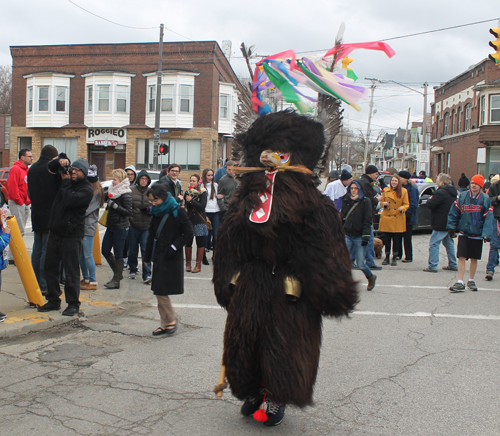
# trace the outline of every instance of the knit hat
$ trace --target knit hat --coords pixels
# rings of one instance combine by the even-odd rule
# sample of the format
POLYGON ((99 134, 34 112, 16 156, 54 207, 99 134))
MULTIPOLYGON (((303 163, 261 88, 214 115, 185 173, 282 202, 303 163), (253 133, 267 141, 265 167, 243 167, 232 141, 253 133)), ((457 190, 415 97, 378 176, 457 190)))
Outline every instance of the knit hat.
POLYGON ((56 148, 54 146, 50 145, 46 145, 42 148, 41 152, 41 156, 51 158, 51 159, 57 156, 58 156, 58 152, 56 148))
POLYGON ((98 181, 98 179, 97 170, 98 170, 96 165, 91 165, 88 170, 87 179, 88 177, 89 182, 93 183, 98 181))
POLYGON ((410 172, 403 170, 398 173, 399 177, 406 179, 410 179, 411 177, 411 176, 410 172))
POLYGON ((79 169, 86 175, 87 175, 89 168, 89 164, 87 160, 82 158, 80 158, 72 162, 71 166, 75 167, 79 169))
POLYGON ((374 165, 369 165, 366 167, 365 174, 372 174, 377 173, 379 172, 376 166, 374 165))
POLYGON ((339 177, 338 171, 337 170, 333 170, 329 173, 328 178, 334 179, 338 179, 339 177))
POLYGON ((471 180, 471 183, 474 183, 478 185, 482 188, 484 187, 484 177, 480 174, 476 174, 478 175, 473 176, 471 180))
POLYGON ((347 170, 343 170, 341 174, 340 179, 341 181, 345 181, 350 179, 352 178, 352 174, 348 171, 347 170))

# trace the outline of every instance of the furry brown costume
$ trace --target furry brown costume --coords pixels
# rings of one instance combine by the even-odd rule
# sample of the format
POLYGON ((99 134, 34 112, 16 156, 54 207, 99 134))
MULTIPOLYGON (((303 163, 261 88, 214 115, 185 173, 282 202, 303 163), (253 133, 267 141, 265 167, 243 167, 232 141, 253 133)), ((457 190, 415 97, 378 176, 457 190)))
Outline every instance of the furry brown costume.
MULTIPOLYGON (((260 203, 259 196, 266 188, 267 180, 263 168, 261 172, 244 174, 219 230, 214 259, 214 284, 217 301, 228 311, 224 339, 223 363, 226 367, 227 379, 235 396, 242 400, 259 395, 259 388, 263 385, 272 401, 282 404, 293 404, 302 407, 312 404, 312 395, 319 362, 323 316, 341 317, 350 314, 358 300, 356 286, 351 275, 351 267, 340 218, 332 202, 315 188, 312 175, 291 171, 278 172, 275 180, 273 204, 268 222, 259 224, 249 221, 250 214, 260 203), (284 280, 288 275, 298 278, 302 284, 302 297, 293 303, 285 293, 284 280), (240 273, 235 286, 229 284, 236 273, 240 273)), ((250 167, 262 166, 260 161, 261 151, 268 150, 291 153, 291 165, 303 165, 312 170, 323 153, 324 138, 322 125, 309 118, 289 111, 264 115, 256 120, 246 133, 238 135, 237 140, 243 148, 243 159, 240 165, 250 167)))
POLYGON ((379 238, 374 238, 374 248, 375 254, 377 259, 381 259, 382 255, 382 250, 384 246, 384 242, 379 238))

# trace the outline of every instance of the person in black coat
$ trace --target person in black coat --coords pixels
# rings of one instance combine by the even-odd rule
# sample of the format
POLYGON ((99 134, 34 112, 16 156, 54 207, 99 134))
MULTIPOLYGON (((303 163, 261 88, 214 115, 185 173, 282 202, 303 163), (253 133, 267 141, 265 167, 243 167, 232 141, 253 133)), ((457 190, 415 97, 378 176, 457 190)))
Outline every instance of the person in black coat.
POLYGON ((365 263, 365 251, 370 239, 370 230, 372 223, 372 205, 370 200, 364 196, 363 190, 358 182, 354 181, 349 186, 347 192, 342 198, 342 203, 341 216, 343 220, 346 244, 350 253, 350 257, 355 259, 358 267, 363 273, 368 280, 367 290, 370 291, 375 287, 376 275, 374 275, 365 263))
POLYGON ((64 289, 66 301, 68 305, 62 314, 68 316, 72 316, 78 313, 80 305, 79 297, 80 291, 80 267, 79 263, 84 233, 84 226, 85 214, 93 196, 93 190, 87 179, 89 164, 85 159, 78 159, 72 163, 69 169, 70 160, 60 155, 59 158, 49 162, 48 170, 54 174, 61 173, 62 182, 53 204, 49 222, 49 233, 46 250, 44 269, 47 286, 47 303, 37 309, 41 312, 46 312, 60 309, 61 301, 60 297, 59 274, 60 263, 62 262, 65 272, 65 285, 64 289))
POLYGON ((153 206, 150 211, 152 218, 148 236, 147 246, 144 261, 148 265, 153 262, 152 284, 151 288, 158 301, 158 309, 160 314, 161 326, 153 332, 154 336, 174 334, 177 328, 177 319, 170 300, 169 295, 178 295, 184 293, 184 279, 182 247, 193 238, 192 227, 186 212, 171 195, 163 184, 157 183, 151 187, 148 196, 153 206))
POLYGON ((108 213, 106 226, 107 228, 102 243, 101 252, 108 262, 114 273, 112 279, 103 286, 109 289, 120 289, 120 282, 123 278, 123 273, 124 261, 123 256, 125 243, 127 236, 127 230, 129 226, 129 219, 132 214, 132 199, 130 186, 130 182, 124 169, 115 169, 113 172, 113 182, 108 191, 109 198, 106 209, 108 213), (114 257, 111 252, 113 249, 114 257))
POLYGON ((179 177, 181 170, 180 166, 174 162, 168 167, 168 171, 166 175, 162 175, 163 169, 161 174, 160 172, 160 177, 159 182, 166 186, 167 190, 176 201, 180 204, 183 202, 182 187, 179 177))
POLYGON ((457 190, 452 184, 452 180, 450 176, 446 174, 440 174, 437 179, 438 188, 434 193, 427 201, 427 207, 431 210, 432 218, 432 233, 429 248, 429 257, 428 266, 423 270, 426 272, 437 272, 439 260, 439 248, 441 243, 445 246, 448 257, 448 266, 443 267, 444 270, 458 271, 458 267, 453 240, 450 237, 447 227, 448 212, 457 198, 457 190))
MULTIPOLYGON (((61 185, 62 179, 59 173, 53 174, 48 171, 48 165, 51 160, 58 156, 58 151, 53 145, 45 145, 42 149, 39 160, 32 165, 28 171, 28 195, 31 200, 31 215, 32 227, 34 234, 34 239, 31 258, 34 271, 42 293, 44 295, 47 291, 47 284, 45 278, 44 267, 47 240, 49 232, 49 219, 54 200, 61 185)), ((68 156, 61 154, 66 158, 68 156)))

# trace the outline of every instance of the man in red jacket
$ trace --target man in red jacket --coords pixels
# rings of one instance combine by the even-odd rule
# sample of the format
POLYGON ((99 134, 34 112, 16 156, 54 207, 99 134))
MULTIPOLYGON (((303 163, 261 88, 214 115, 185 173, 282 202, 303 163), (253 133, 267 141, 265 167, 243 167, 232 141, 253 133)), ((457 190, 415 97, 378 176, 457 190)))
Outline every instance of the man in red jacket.
POLYGON ((19 153, 19 160, 15 162, 9 172, 7 183, 8 183, 8 193, 9 197, 8 206, 11 214, 15 216, 21 233, 24 237, 24 232, 29 213, 29 206, 31 202, 28 196, 27 174, 29 165, 31 165, 33 158, 31 150, 27 149, 21 149, 19 153))

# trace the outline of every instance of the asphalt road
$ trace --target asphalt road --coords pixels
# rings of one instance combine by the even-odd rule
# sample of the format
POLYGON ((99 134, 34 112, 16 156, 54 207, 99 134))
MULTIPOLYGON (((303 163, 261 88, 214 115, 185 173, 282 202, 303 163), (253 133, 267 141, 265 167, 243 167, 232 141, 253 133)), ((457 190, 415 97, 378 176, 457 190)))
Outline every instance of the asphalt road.
MULTIPOLYGON (((150 291, 139 281, 125 280, 124 286, 137 291, 135 301, 125 304, 113 313, 76 321, 72 324, 4 341, 0 345, 0 434, 16 435, 259 435, 265 433, 280 435, 499 435, 500 427, 498 387, 500 383, 500 281, 484 282, 485 260, 481 261, 477 281, 480 291, 451 294, 446 288, 456 281, 456 273, 441 270, 436 274, 425 273, 429 233, 414 236, 414 263, 385 267, 378 275, 377 285, 373 292, 366 292, 366 281, 359 271, 353 271, 361 287, 361 301, 350 319, 341 322, 325 319, 320 367, 315 390, 315 406, 301 410, 290 407, 281 426, 272 429, 239 414, 240 403, 226 390, 222 399, 216 398, 212 390, 218 379, 225 314, 216 304, 210 279, 212 267, 203 267, 201 274, 186 274, 186 294, 173 298, 180 321, 178 333, 170 338, 152 338, 151 333, 158 325, 158 314, 150 291)), ((447 264, 443 256, 439 268, 447 264)), ((490 246, 485 245, 484 259, 490 246)))

